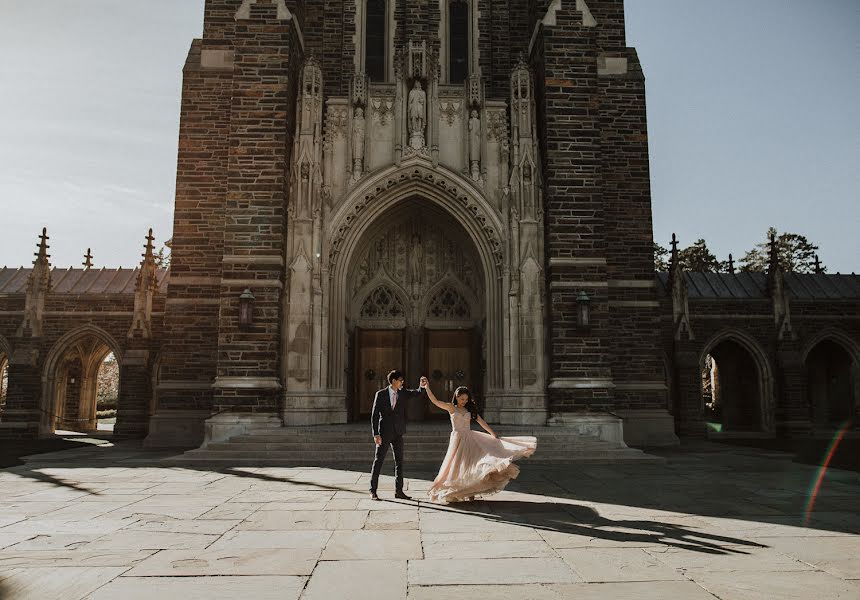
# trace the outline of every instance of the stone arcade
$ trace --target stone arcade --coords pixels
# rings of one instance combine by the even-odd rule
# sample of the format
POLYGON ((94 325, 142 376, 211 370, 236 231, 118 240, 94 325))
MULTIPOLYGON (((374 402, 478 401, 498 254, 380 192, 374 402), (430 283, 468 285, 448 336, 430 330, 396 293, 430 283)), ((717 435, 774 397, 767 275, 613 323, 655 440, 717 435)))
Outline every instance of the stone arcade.
MULTIPOLYGON (((708 398, 748 397, 748 406, 722 412, 727 432, 736 427, 769 435, 829 426, 833 419, 810 405, 836 402, 846 417, 857 414, 860 285, 856 276, 784 275, 775 264, 766 276, 682 274, 675 261, 671 274, 654 275, 644 78, 634 49, 626 47, 623 0, 206 0, 203 38, 192 42, 184 70, 171 268, 169 274, 154 268, 150 235, 140 271, 126 270, 97 286, 91 268, 50 271, 44 238, 34 269, 0 270, 0 369, 9 364, 9 391, 0 429, 4 436, 49 434, 56 425, 61 357, 81 338, 94 340, 82 364, 109 347, 122 366, 117 433, 146 436, 147 446, 195 445, 227 439, 251 428, 335 424, 366 420, 371 396, 390 367, 402 367, 413 380, 425 372, 440 393, 462 384, 476 388, 488 422, 532 427, 549 425, 628 444, 677 444, 676 432, 705 434, 702 367, 716 360, 722 383, 708 398), (839 387, 812 366, 820 342, 840 357, 839 387), (239 322, 242 293, 253 302, 251 323, 239 322), (736 348, 754 358, 752 375, 740 367, 736 348)), ((423 407, 411 407, 410 419, 439 417, 423 407)))

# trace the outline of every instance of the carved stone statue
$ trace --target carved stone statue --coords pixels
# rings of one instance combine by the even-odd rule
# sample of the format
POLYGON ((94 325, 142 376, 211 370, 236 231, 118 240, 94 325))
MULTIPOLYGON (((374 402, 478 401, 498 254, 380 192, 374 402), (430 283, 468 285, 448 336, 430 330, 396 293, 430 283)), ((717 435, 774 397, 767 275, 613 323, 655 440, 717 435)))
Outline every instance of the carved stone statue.
POLYGON ((422 149, 425 145, 426 103, 426 94, 421 85, 420 81, 416 80, 412 89, 409 93, 408 98, 409 131, 410 135, 410 146, 415 149, 422 149))
POLYGON ((470 116, 468 124, 469 134, 469 146, 470 168, 472 178, 477 181, 480 177, 480 152, 481 130, 481 125, 477 110, 472 110, 470 116))
POLYGON ((363 109, 360 107, 356 107, 353 119, 352 146, 353 165, 352 172, 352 176, 354 180, 358 180, 361 176, 363 170, 365 139, 365 121, 363 109))
POLYGON ((412 250, 410 258, 410 267, 413 283, 421 283, 422 277, 423 256, 424 254, 420 236, 417 233, 412 236, 411 244, 412 250))

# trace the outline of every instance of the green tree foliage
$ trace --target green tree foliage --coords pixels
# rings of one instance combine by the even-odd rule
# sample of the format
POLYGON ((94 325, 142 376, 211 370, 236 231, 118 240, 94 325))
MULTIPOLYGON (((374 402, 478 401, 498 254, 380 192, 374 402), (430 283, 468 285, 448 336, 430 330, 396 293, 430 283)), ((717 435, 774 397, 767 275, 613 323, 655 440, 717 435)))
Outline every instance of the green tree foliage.
POLYGON ((709 272, 713 273, 723 271, 723 264, 710 252, 704 239, 700 238, 690 246, 679 251, 678 256, 680 262, 685 271, 702 272, 709 272))
POLYGON ((654 258, 655 270, 658 272, 665 272, 669 270, 669 252, 666 248, 655 242, 654 245, 654 258))
POLYGON ((101 406, 106 405, 115 407, 117 402, 119 387, 119 368, 115 356, 111 353, 103 362, 99 369, 97 379, 97 406, 101 406))
POLYGON ((166 247, 162 246, 153 256, 157 267, 166 268, 170 266, 170 262, 171 256, 169 252, 170 251, 166 251, 166 247))
MULTIPOLYGON (((778 235, 776 228, 770 227, 766 237, 768 241, 772 235, 776 237, 777 252, 780 265, 785 272, 806 273, 815 273, 815 256, 819 247, 813 244, 803 235, 786 232, 778 235)), ((769 263, 769 241, 758 244, 744 255, 740 261, 741 265, 741 270, 751 272, 763 272, 767 270, 769 263)), ((821 272, 827 271, 825 267, 821 265, 821 272)))

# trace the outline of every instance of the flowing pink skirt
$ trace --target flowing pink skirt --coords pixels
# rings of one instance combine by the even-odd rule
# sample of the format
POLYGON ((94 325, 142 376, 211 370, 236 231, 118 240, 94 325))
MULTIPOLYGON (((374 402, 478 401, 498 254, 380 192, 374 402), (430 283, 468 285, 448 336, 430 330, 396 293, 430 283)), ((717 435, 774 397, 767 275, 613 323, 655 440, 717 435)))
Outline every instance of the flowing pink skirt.
POLYGON ((502 491, 510 481, 518 476, 520 469, 513 461, 531 455, 535 452, 537 443, 536 438, 528 436, 495 438, 485 433, 471 430, 451 433, 448 450, 435 481, 427 494, 432 502, 450 503, 472 499, 477 496, 485 496, 502 491))

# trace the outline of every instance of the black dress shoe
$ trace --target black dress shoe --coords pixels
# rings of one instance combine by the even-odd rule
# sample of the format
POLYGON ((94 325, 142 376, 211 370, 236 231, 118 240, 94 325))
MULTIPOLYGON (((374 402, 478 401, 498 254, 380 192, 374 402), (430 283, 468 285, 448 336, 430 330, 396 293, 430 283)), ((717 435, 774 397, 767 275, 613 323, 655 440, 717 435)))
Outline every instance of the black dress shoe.
POLYGON ((371 499, 377 501, 381 500, 375 491, 371 491, 370 493, 371 495, 371 499))
POLYGON ((412 498, 401 491, 397 491, 399 492, 396 492, 394 497, 397 499, 408 500, 412 500, 412 498))

